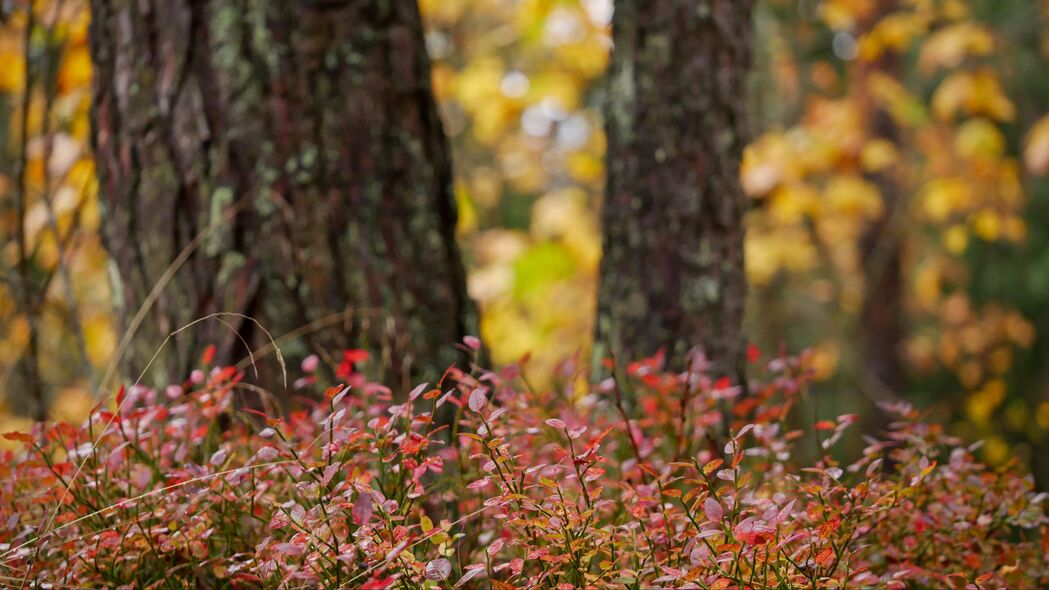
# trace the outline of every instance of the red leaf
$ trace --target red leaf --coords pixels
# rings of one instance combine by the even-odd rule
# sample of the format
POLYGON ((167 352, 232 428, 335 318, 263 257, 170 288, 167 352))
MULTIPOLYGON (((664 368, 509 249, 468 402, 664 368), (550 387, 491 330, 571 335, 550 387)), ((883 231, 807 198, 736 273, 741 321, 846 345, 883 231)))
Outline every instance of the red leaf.
POLYGON ((207 346, 204 351, 201 357, 201 363, 206 366, 211 364, 214 359, 216 352, 216 348, 213 344, 207 346))
POLYGON ((337 368, 336 372, 336 376, 341 379, 346 379, 354 375, 356 371, 355 363, 366 361, 369 357, 369 353, 361 349, 348 349, 343 352, 343 359, 337 368))
POLYGON ((31 445, 34 441, 33 437, 28 434, 20 432, 13 431, 2 434, 2 436, 5 440, 23 442, 31 445))
POLYGON ((122 404, 125 397, 126 392, 126 388, 124 384, 121 384, 120 388, 116 396, 116 401, 117 409, 119 410, 122 404))
POLYGON ((353 363, 367 361, 370 355, 368 351, 360 349, 348 349, 343 352, 343 360, 353 363))
POLYGON ((392 585, 396 580, 392 577, 384 577, 380 578, 373 578, 361 586, 361 590, 382 590, 392 585))
POLYGON ((258 410, 247 408, 243 408, 242 411, 253 414, 259 416, 268 421, 270 420, 270 417, 266 414, 258 410))
POLYGON ((753 344, 749 344, 747 350, 747 360, 751 363, 757 363, 760 359, 760 351, 758 347, 753 344))
POLYGON ((735 537, 748 545, 761 545, 767 543, 773 538, 775 531, 773 528, 763 521, 748 519, 736 526, 733 530, 735 537))
POLYGON ((731 385, 731 381, 726 377, 721 377, 715 382, 714 387, 716 389, 728 389, 731 385))

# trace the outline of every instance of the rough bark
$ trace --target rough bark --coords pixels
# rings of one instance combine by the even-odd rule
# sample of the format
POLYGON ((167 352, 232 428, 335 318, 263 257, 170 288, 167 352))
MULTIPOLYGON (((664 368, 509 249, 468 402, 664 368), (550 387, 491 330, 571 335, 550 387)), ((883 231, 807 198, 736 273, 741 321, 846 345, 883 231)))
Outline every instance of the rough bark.
POLYGON ((745 143, 746 78, 750 60, 751 0, 659 0, 645 3, 617 2, 613 24, 614 42, 607 113, 608 179, 602 214, 604 229, 595 352, 597 358, 612 354, 621 359, 633 359, 663 350, 671 367, 682 367, 691 347, 699 345, 722 374, 737 374, 742 346, 741 326, 745 295, 742 218, 747 204, 739 180, 740 157, 745 143))
MULTIPOLYGON (((328 320, 327 327, 281 344, 286 357, 300 357, 311 351, 336 355, 343 347, 363 347, 377 355, 392 380, 435 379, 458 357, 455 345, 475 324, 455 239, 456 217, 448 149, 433 98, 420 16, 414 0, 363 2, 344 0, 97 0, 92 3, 91 50, 95 66, 93 106, 94 138, 103 210, 103 238, 112 258, 114 288, 125 324, 174 259, 201 231, 220 222, 164 288, 126 356, 126 369, 136 376, 168 333, 213 312, 238 312, 255 318, 275 336, 328 320), (231 205, 236 214, 227 222, 219 221, 231 205)), ((159 358, 158 382, 182 379, 206 343, 217 344, 219 363, 240 360, 246 352, 231 326, 254 348, 268 341, 252 323, 234 316, 202 323, 182 334, 159 358)))

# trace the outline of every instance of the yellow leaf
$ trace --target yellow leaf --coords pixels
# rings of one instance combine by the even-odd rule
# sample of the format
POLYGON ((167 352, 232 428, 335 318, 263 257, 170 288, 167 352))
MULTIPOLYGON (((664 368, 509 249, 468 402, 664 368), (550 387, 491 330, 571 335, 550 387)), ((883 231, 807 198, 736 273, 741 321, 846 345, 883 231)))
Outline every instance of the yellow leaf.
POLYGON ((934 114, 941 120, 948 120, 960 112, 971 115, 984 115, 999 121, 1012 121, 1015 117, 1015 106, 1005 95, 998 78, 989 69, 976 72, 962 72, 953 74, 944 79, 933 95, 932 106, 934 114))
POLYGON ((90 84, 92 68, 90 54, 86 45, 79 45, 66 51, 61 64, 58 75, 58 87, 62 93, 68 93, 76 89, 85 88, 90 84))
POLYGON ((806 184, 800 183, 792 183, 780 187, 774 191, 770 198, 769 212, 777 222, 784 224, 791 224, 799 222, 806 216, 814 214, 819 206, 819 193, 814 189, 806 184))
POLYGON ((1001 218, 994 210, 985 209, 977 212, 972 218, 972 223, 974 232, 977 236, 986 241, 995 241, 999 239, 1002 227, 1001 218))
POLYGON ((896 146, 890 141, 883 139, 873 139, 865 144, 861 153, 861 165, 865 171, 873 173, 882 171, 892 165, 897 160, 898 156, 896 146))
POLYGON ((834 375, 838 366, 841 352, 838 344, 832 341, 827 341, 818 345, 813 352, 811 360, 811 367, 813 371, 813 377, 818 381, 825 381, 834 375))
POLYGON ((857 176, 848 175, 846 176, 836 176, 829 181, 825 191, 825 197, 830 207, 837 212, 862 218, 872 219, 881 216, 883 209, 883 204, 880 192, 875 185, 857 176))
POLYGON ((926 184, 922 191, 921 201, 923 210, 927 217, 936 222, 943 222, 954 212, 965 207, 971 198, 968 184, 964 180, 957 178, 943 178, 933 180, 926 184))
POLYGON ((955 137, 954 146, 957 153, 966 158, 996 158, 1001 156, 1004 151, 1005 143, 1005 138, 997 126, 987 119, 982 117, 967 121, 959 127, 955 137))
POLYGON ((104 315, 97 315, 87 319, 83 325, 85 339, 88 344, 88 356, 93 365, 100 366, 108 360, 116 344, 116 338, 109 318, 104 315))
POLYGON ((0 51, 0 63, 4 64, 0 69, 0 92, 9 93, 14 93, 21 90, 25 82, 25 62, 20 52, 16 51, 6 51, 0 51))
POLYGON ((992 35, 984 26, 971 22, 962 22, 942 29, 932 34, 925 42, 918 62, 920 68, 927 72, 931 72, 941 68, 955 68, 968 56, 975 56, 986 55, 992 52, 994 48, 994 39, 992 35))
POLYGON ((1035 419, 1039 426, 1044 430, 1049 430, 1049 402, 1041 402, 1037 409, 1035 419))
POLYGON ((993 435, 987 438, 983 450, 987 461, 992 464, 1001 464, 1011 456, 1009 445, 1001 436, 993 435))
POLYGON ((586 183, 594 183, 603 179, 604 171, 604 163, 602 159, 590 153, 580 151, 574 153, 569 156, 567 164, 568 170, 572 177, 581 182, 586 183))
POLYGON ((432 26, 437 26, 446 27, 456 23, 462 16, 465 3, 461 0, 419 0, 419 9, 427 23, 432 26))
POLYGON ((900 11, 889 15, 881 19, 870 32, 860 38, 858 42, 859 58, 865 61, 875 61, 886 51, 903 52, 908 48, 911 42, 925 31, 928 26, 928 19, 920 14, 904 12, 900 11))
POLYGON ((859 22, 867 18, 873 11, 876 5, 875 0, 824 0, 819 7, 819 14, 822 20, 832 29, 841 31, 854 29, 859 22))
POLYGON ((1049 173, 1049 115, 1046 115, 1034 124, 1028 134, 1024 150, 1024 162, 1029 171, 1033 174, 1043 175, 1049 173))
POLYGON ((81 387, 71 387, 62 390, 52 402, 50 410, 50 417, 55 420, 76 424, 86 419, 95 402, 90 392, 81 387))
POLYGON ((949 228, 943 235, 942 241, 947 251, 954 255, 961 255, 966 250, 968 243, 968 232, 964 226, 954 225, 949 228))

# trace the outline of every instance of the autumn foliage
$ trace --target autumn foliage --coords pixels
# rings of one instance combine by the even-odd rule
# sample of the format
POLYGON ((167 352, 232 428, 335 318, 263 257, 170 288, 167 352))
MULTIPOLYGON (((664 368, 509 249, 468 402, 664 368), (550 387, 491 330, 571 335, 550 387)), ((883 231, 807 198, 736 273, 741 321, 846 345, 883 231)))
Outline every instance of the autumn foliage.
MULTIPOLYGON (((369 360, 352 351, 355 386, 333 386, 316 402, 280 418, 234 368, 202 367, 183 382, 157 391, 138 386, 120 390, 115 411, 97 407, 83 424, 38 424, 29 434, 9 433, 22 450, 4 452, 0 466, 0 546, 3 585, 35 582, 53 587, 164 588, 622 588, 1042 588, 1049 580, 1045 494, 1034 494, 1032 480, 1009 469, 994 470, 976 462, 973 452, 905 404, 884 408, 896 421, 858 457, 835 458, 834 445, 857 421, 855 414, 817 421, 798 409, 814 407, 808 391, 808 357, 767 359, 753 349, 748 354, 754 379, 742 386, 706 374, 703 356, 695 354, 689 372, 668 373, 658 357, 607 369, 612 377, 592 385, 574 361, 564 363, 553 388, 533 392, 516 365, 495 371, 451 368, 439 382, 401 393, 361 378, 369 360)), ((299 387, 313 388, 319 363, 310 359, 299 387)), ((463 348, 474 352, 479 343, 470 338, 463 348)))

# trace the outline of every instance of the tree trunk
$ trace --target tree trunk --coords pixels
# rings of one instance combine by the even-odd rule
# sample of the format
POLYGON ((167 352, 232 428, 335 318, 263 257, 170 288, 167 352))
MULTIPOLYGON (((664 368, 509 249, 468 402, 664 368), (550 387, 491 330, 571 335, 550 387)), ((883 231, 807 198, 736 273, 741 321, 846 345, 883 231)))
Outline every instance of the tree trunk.
MULTIPOLYGON (((866 176, 878 187, 884 205, 882 216, 871 223, 862 237, 860 245, 865 281, 865 288, 859 321, 860 374, 869 395, 875 399, 890 400, 902 392, 906 384, 906 371, 902 348, 905 336, 901 229, 898 217, 904 204, 900 202, 900 188, 891 168, 866 176)), ((881 57, 868 63, 857 63, 857 85, 862 93, 860 100, 869 125, 868 135, 873 139, 883 139, 898 145, 899 131, 889 114, 875 103, 868 90, 873 76, 880 74, 898 79, 900 75, 900 59, 888 50, 881 57)), ((876 10, 861 27, 867 31, 897 9, 898 0, 880 0, 876 10)))
POLYGON ((617 2, 613 24, 614 45, 607 116, 608 180, 602 214, 604 230, 595 350, 595 359, 612 354, 627 361, 663 350, 671 367, 682 368, 690 348, 698 345, 713 362, 716 373, 735 376, 739 370, 742 345, 741 325, 746 290, 743 263, 743 214, 747 205, 739 180, 740 157, 745 143, 746 80, 750 60, 751 0, 656 0, 649 3, 617 2))
MULTIPOLYGON (((359 2, 347 0, 97 0, 92 3, 91 49, 94 63, 94 137, 103 211, 103 236, 112 259, 114 289, 125 326, 175 258, 202 232, 205 238, 165 286, 131 344, 124 366, 135 378, 170 332, 214 312, 236 312, 256 319, 276 337, 299 329, 303 336, 279 343, 286 357, 300 358, 312 351, 336 356, 343 347, 369 348, 389 378, 400 384, 416 378, 434 380, 459 357, 455 344, 476 325, 455 238, 456 216, 448 149, 433 98, 420 16, 415 1, 359 2)), ((217 362, 240 361, 247 352, 235 329, 253 349, 269 341, 250 320, 228 316, 201 323, 182 333, 158 358, 157 381, 170 383, 184 378, 206 343, 217 345, 217 362)))

